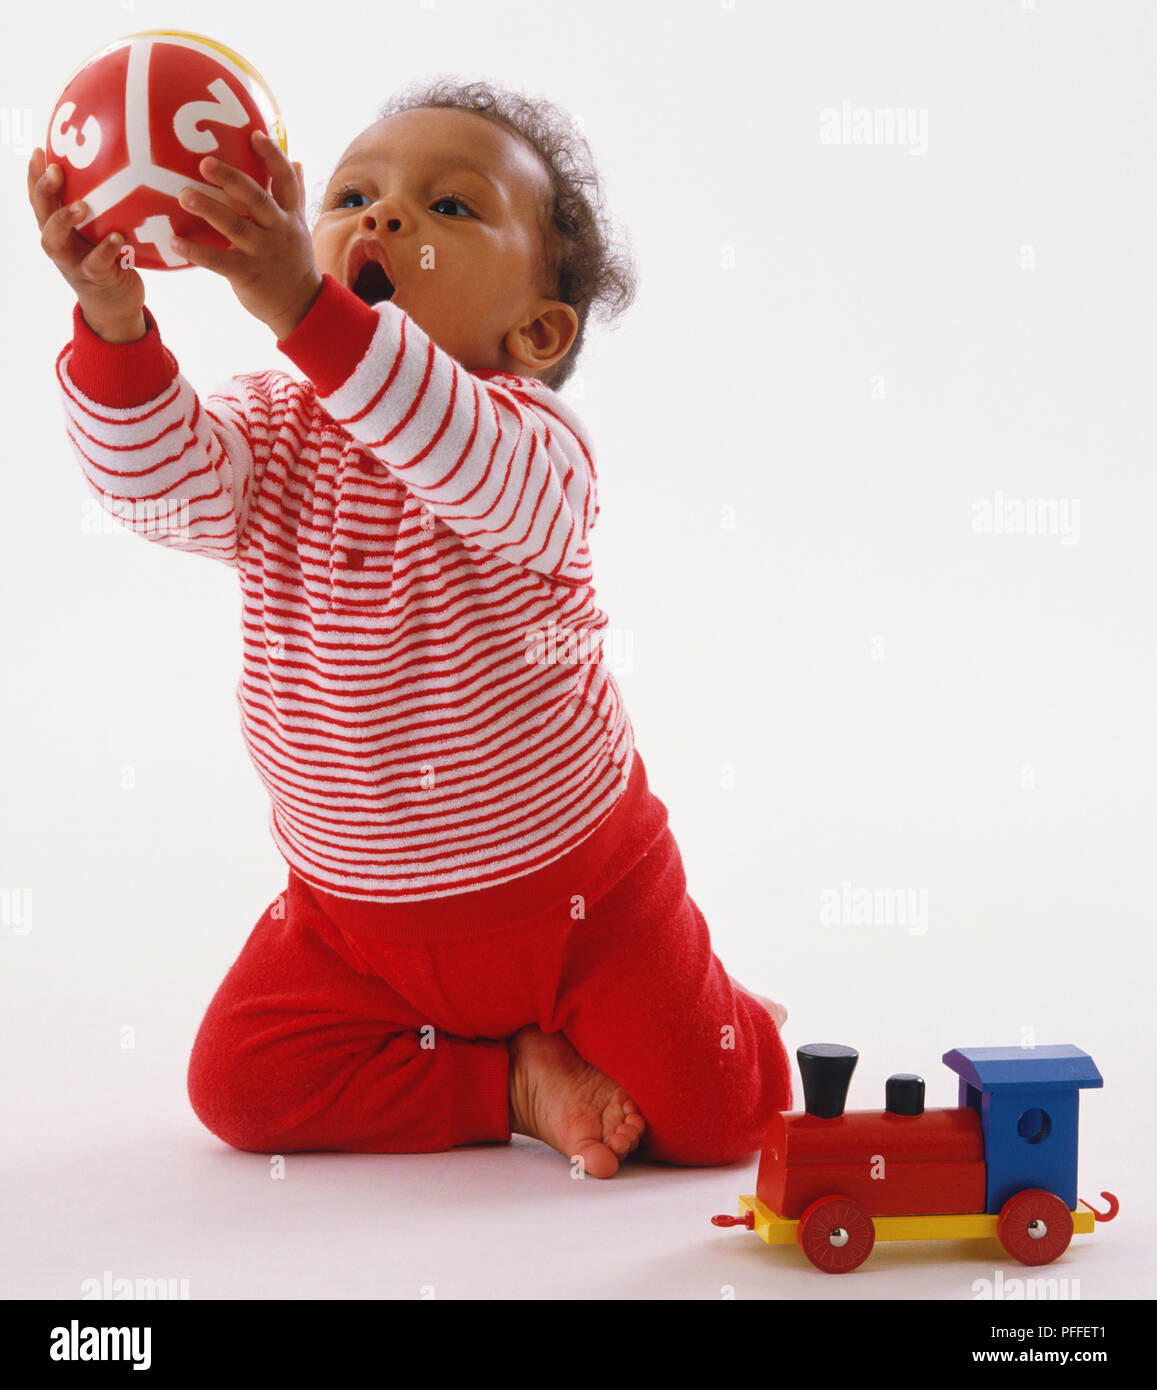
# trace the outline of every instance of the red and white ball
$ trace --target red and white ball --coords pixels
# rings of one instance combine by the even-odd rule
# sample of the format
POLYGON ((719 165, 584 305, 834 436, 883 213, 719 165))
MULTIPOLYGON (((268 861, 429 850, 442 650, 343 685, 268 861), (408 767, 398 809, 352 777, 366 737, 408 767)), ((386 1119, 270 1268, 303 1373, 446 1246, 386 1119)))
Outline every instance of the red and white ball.
POLYGON ((126 238, 120 256, 139 269, 182 269, 191 264, 170 247, 172 236, 186 236, 225 249, 229 240, 179 204, 180 191, 187 185, 228 204, 222 188, 205 183, 199 172, 200 161, 209 154, 246 172, 263 187, 269 188, 269 171, 250 143, 254 128, 272 136, 287 153, 284 126, 271 91, 256 70, 235 52, 204 36, 178 31, 152 30, 123 37, 90 56, 71 76, 53 112, 45 147, 47 163, 58 163, 63 171, 62 201, 86 201, 86 221, 73 229, 95 245, 115 230, 126 238))

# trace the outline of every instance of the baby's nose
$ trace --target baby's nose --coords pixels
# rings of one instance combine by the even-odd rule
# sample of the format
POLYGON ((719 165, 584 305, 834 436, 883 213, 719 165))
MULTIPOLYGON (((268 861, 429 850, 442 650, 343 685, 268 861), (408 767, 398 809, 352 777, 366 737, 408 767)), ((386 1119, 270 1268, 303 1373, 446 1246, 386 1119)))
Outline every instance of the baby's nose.
POLYGON ((384 216, 376 217, 372 209, 369 209, 363 217, 363 225, 367 231, 376 231, 379 225, 390 231, 396 231, 400 230, 402 223, 400 218, 396 216, 384 216))
POLYGON ((362 210, 361 227, 367 232, 375 232, 381 228, 394 232, 401 230, 407 219, 405 207, 391 195, 384 195, 374 203, 362 210))

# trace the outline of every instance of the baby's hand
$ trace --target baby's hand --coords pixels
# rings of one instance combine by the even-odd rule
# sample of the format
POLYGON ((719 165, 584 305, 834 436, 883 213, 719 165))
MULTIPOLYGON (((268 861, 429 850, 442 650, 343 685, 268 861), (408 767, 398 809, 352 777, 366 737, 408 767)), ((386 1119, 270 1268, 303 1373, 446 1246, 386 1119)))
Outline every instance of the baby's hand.
POLYGON ((117 256, 124 239, 114 232, 95 247, 72 228, 84 217, 84 204, 63 206, 61 198, 61 170, 59 164, 46 165, 45 151, 36 147, 29 162, 27 178, 29 198, 41 230, 41 246, 75 292, 85 320, 94 331, 113 340, 124 341, 143 336, 146 329, 142 311, 145 301, 145 286, 139 272, 121 263, 117 256))
POLYGON ((754 997, 760 1000, 771 1013, 775 1021, 777 1028, 782 1029, 788 1017, 786 1007, 765 997, 756 995, 754 997))
POLYGON ((760 995, 744 987, 733 977, 729 975, 732 984, 743 993, 757 1000, 765 1006, 774 1018, 777 1028, 782 1029, 788 1015, 785 1007, 765 996, 760 995))
POLYGON ((256 129, 250 139, 272 174, 271 189, 265 189, 243 171, 209 155, 199 165, 202 178, 223 188, 228 201, 219 201, 186 186, 180 203, 230 240, 232 248, 222 249, 186 238, 172 238, 171 246, 191 263, 227 277, 241 305, 273 330, 279 341, 289 337, 309 309, 322 286, 322 275, 316 264, 310 234, 304 218, 305 192, 300 163, 291 163, 274 140, 256 129))

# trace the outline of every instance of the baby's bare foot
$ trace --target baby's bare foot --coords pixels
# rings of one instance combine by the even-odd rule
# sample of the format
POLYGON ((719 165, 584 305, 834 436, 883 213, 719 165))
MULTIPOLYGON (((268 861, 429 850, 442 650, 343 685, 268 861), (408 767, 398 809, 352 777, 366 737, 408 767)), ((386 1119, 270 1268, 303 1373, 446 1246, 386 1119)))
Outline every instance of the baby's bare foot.
POLYGON ((613 1177, 621 1162, 638 1146, 646 1122, 624 1089, 583 1059, 562 1033, 547 1033, 530 1024, 509 1040, 510 1065, 509 1080, 510 1129, 543 1141, 568 1158, 581 1158, 585 1172, 596 1178, 613 1177))

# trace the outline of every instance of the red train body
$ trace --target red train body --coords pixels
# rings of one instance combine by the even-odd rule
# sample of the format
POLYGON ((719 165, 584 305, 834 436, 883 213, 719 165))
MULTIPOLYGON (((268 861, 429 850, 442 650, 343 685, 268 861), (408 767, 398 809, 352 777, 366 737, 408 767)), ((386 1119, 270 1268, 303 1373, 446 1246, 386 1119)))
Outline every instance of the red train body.
POLYGON ((884 1112, 852 1112, 823 1119, 806 1113, 777 1113, 769 1125, 758 1172, 756 1195, 774 1212, 797 1220, 812 1202, 834 1191, 853 1199, 869 1214, 883 1216, 973 1212, 984 1211, 986 1171, 984 1144, 979 1116, 971 1108, 927 1110, 918 1115, 901 1115, 884 1112))

